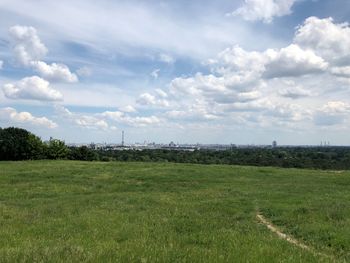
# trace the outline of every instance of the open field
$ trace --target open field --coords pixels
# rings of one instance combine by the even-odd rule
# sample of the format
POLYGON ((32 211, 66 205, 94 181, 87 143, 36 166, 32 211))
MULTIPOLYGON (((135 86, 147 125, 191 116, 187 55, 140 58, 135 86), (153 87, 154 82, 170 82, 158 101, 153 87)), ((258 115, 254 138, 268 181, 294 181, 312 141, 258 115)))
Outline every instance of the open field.
POLYGON ((0 262, 168 262, 350 262, 350 172, 228 166, 155 163, 117 163, 58 161, 28 161, 24 162, 0 162, 0 262), (281 231, 312 249, 304 249, 290 243, 271 231, 256 218, 258 212, 281 231))

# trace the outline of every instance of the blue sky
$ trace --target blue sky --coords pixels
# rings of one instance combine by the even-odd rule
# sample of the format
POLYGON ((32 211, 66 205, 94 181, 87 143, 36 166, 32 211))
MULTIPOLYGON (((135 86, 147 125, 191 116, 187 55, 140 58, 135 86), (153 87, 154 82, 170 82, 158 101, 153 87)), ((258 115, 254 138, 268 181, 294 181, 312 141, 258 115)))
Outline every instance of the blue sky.
POLYGON ((97 1, 85 0, 68 1, 0 0, 0 127, 16 126, 25 128, 46 139, 51 136, 70 142, 120 142, 121 130, 125 130, 127 142, 152 142, 269 144, 275 139, 281 144, 318 144, 323 140, 339 145, 349 145, 350 101, 350 6, 347 0, 297 0, 149 1, 97 1))

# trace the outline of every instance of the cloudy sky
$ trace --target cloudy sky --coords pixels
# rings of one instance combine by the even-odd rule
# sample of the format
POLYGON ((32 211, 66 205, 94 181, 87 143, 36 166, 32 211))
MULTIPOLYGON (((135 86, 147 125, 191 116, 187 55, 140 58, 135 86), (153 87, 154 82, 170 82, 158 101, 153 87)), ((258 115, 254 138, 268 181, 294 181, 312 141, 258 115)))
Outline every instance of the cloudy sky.
POLYGON ((70 142, 120 142, 121 131, 125 130, 127 142, 152 142, 269 144, 275 139, 280 144, 319 144, 323 141, 350 146, 350 4, 348 0, 197 0, 185 1, 135 0, 95 1, 91 0, 57 1, 31 0, 0 0, 0 127, 12 126, 23 127, 46 139, 51 136, 70 142))

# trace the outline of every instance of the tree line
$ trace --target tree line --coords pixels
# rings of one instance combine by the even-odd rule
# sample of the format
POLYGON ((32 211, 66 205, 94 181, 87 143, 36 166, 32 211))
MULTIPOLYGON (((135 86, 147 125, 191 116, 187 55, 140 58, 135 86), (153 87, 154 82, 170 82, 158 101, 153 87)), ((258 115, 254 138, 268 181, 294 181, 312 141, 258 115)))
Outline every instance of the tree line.
POLYGON ((288 147, 266 148, 233 148, 229 150, 221 151, 208 150, 180 151, 158 149, 136 150, 95 150, 85 146, 77 147, 69 147, 62 141, 55 139, 51 139, 44 143, 40 138, 26 130, 18 128, 10 127, 11 128, 0 129, 0 160, 25 160, 48 159, 62 159, 92 161, 128 161, 151 162, 168 162, 187 163, 210 164, 244 165, 267 166, 273 166, 291 168, 305 168, 345 170, 350 168, 350 147, 288 147))
POLYGON ((82 160, 90 161, 99 160, 98 153, 85 146, 79 147, 68 147, 65 142, 57 139, 51 139, 44 143, 39 137, 24 129, 12 127, 4 129, 0 128, 0 160, 27 160, 50 159, 59 159, 82 160))

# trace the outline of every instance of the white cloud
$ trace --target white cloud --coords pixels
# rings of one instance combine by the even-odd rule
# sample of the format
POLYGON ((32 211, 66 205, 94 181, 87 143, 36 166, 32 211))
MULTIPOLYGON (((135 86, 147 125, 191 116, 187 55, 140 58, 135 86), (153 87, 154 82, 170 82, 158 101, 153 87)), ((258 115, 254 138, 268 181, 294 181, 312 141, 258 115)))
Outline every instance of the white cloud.
POLYGON ((242 102, 256 99, 260 96, 259 92, 254 89, 259 86, 258 81, 254 79, 252 81, 249 76, 233 75, 225 75, 221 77, 217 77, 211 74, 209 75, 198 74, 191 78, 177 78, 172 81, 170 85, 170 90, 171 94, 179 99, 183 99, 184 96, 193 96, 197 98, 205 98, 205 100, 212 101, 225 104, 225 103, 229 103, 241 101, 242 102))
POLYGON ((335 75, 336 76, 350 78, 350 66, 346 66, 342 67, 334 67, 330 69, 331 74, 335 75))
POLYGON ((54 63, 48 64, 42 61, 31 61, 29 64, 40 76, 48 80, 58 82, 62 82, 73 83, 78 82, 78 78, 76 74, 72 73, 69 68, 65 64, 59 63, 54 63))
POLYGON ((144 93, 140 95, 137 101, 139 104, 144 105, 152 105, 156 104, 156 100, 155 96, 152 95, 148 93, 144 93))
POLYGON ((308 17, 305 21, 301 26, 299 26, 295 35, 294 42, 303 48, 308 48, 314 50, 317 54, 321 56, 328 61, 333 63, 343 65, 345 64, 350 65, 350 52, 349 48, 350 44, 350 28, 348 23, 335 24, 333 18, 328 18, 322 19, 315 17, 308 17))
POLYGON ((340 101, 330 101, 315 112, 314 117, 314 121, 316 125, 324 126, 328 126, 337 125, 344 123, 349 117, 350 109, 350 105, 344 102, 340 101))
MULTIPOLYGON (((40 32, 47 39, 47 43, 83 43, 95 50, 113 54, 120 52, 126 55, 144 56, 145 49, 150 56, 159 61, 160 54, 165 54, 175 59, 179 56, 190 57, 196 59, 204 59, 210 56, 214 56, 221 48, 233 43, 238 43, 244 41, 249 41, 253 29, 246 27, 239 21, 228 21, 222 18, 223 9, 219 10, 215 8, 207 9, 209 13, 204 21, 201 14, 187 9, 180 13, 175 11, 181 2, 175 1, 155 5, 153 1, 145 1, 141 5, 131 1, 105 3, 98 5, 92 1, 78 0, 74 1, 62 0, 51 3, 42 2, 35 4, 27 1, 9 0, 0 2, 0 7, 8 17, 6 22, 12 24, 19 20, 41 25, 40 32), (66 20, 70 21, 72 25, 67 25, 66 20), (235 34, 231 34, 234 27, 235 34)), ((264 34, 260 39, 269 40, 270 36, 264 34)), ((197 6, 202 8, 204 4, 197 2, 197 6)))
POLYGON ((244 5, 236 10, 229 15, 237 15, 242 16, 245 20, 252 21, 261 20, 266 23, 270 23, 275 17, 279 17, 291 14, 292 12, 291 8, 297 0, 245 0, 244 5))
POLYGON ((309 90, 304 89, 302 86, 297 85, 292 81, 286 83, 286 87, 279 89, 278 93, 283 97, 294 99, 297 99, 305 97, 309 97, 313 95, 313 93, 309 90))
POLYGON ((16 109, 9 107, 5 107, 7 108, 0 108, 0 120, 3 120, 7 122, 11 122, 17 124, 26 124, 38 126, 42 126, 48 128, 56 128, 58 125, 54 122, 50 120, 45 117, 36 117, 31 114, 32 113, 26 112, 17 112, 16 109))
POLYGON ((62 94, 58 91, 50 87, 50 83, 47 81, 37 76, 30 77, 23 78, 23 79, 16 83, 8 83, 3 86, 3 91, 6 97, 12 99, 38 100, 43 101, 55 101, 62 100, 63 98, 62 94))
POLYGON ((159 75, 160 69, 156 69, 152 71, 150 75, 155 79, 157 79, 159 75))
POLYGON ((122 121, 122 120, 124 117, 124 113, 120 111, 106 111, 102 113, 101 116, 106 117, 118 122, 122 121))
POLYGON ((84 115, 75 119, 75 123, 80 126, 91 129, 99 129, 106 130, 110 127, 109 126, 105 120, 101 120, 92 116, 88 116, 84 115))
POLYGON ((42 61, 33 61, 29 63, 34 69, 36 71, 44 78, 49 80, 56 81, 72 82, 77 82, 78 80, 77 76, 69 70, 69 69, 66 65, 62 64, 53 63, 50 65, 42 61))
POLYGON ((143 117, 138 116, 136 117, 126 117, 123 122, 131 126, 139 127, 143 127, 152 125, 156 125, 161 123, 161 121, 158 117, 154 116, 146 116, 148 117, 141 116, 143 117))
POLYGON ((271 103, 269 108, 264 114, 271 117, 279 119, 280 121, 288 123, 289 122, 295 122, 308 119, 309 117, 309 112, 307 111, 301 106, 297 104, 291 104, 276 102, 278 103, 271 103))
POLYGON ((140 95, 136 102, 140 105, 147 106, 167 107, 169 106, 169 102, 166 100, 162 98, 158 98, 158 95, 157 97, 148 93, 144 93, 140 95))
MULTIPOLYGON (((295 99, 306 98, 316 95, 322 94, 325 83, 321 87, 315 79, 321 80, 321 76, 326 76, 330 69, 329 63, 310 48, 301 48, 298 44, 293 43, 284 48, 276 49, 268 49, 264 51, 247 51, 237 45, 220 52, 216 58, 209 60, 208 64, 211 74, 196 73, 193 77, 182 77, 173 79, 169 86, 169 96, 168 100, 172 102, 172 109, 167 111, 166 118, 177 119, 190 119, 203 120, 208 116, 213 119, 237 118, 241 120, 260 120, 266 127, 275 121, 287 127, 287 123, 301 122, 311 118, 312 107, 308 105, 291 104, 287 99, 295 99), (195 110, 187 105, 197 105, 199 99, 201 103, 201 110, 195 110), (252 113, 256 115, 253 119, 252 113)), ((155 100, 154 96, 148 98, 150 104, 155 100)), ((345 73, 346 69, 342 69, 341 73, 345 73)))
POLYGON ((82 114, 74 113, 70 111, 66 108, 62 106, 58 105, 55 106, 55 107, 58 114, 66 120, 80 127, 88 129, 99 130, 107 130, 110 128, 115 131, 116 127, 110 127, 106 121, 93 115, 82 114))
POLYGON ((171 56, 168 54, 167 54, 161 53, 163 54, 159 54, 159 61, 169 64, 173 64, 175 61, 175 59, 171 56))
POLYGON ((38 36, 35 28, 26 26, 21 26, 17 25, 10 28, 9 31, 14 43, 13 51, 16 59, 18 63, 27 66, 31 61, 38 60, 42 58, 47 54, 48 50, 44 44, 43 44, 38 36))
POLYGON ((123 112, 130 113, 137 112, 137 111, 134 106, 130 105, 128 105, 118 108, 123 112))
POLYGON ((246 81, 251 81, 262 77, 267 78, 298 76, 326 71, 328 64, 323 58, 318 56, 311 50, 304 50, 294 43, 288 46, 277 50, 273 49, 269 49, 263 52, 247 51, 238 46, 234 46, 233 48, 229 48, 220 53, 216 59, 210 61, 209 65, 213 66, 216 72, 227 75, 232 74, 232 72, 239 73, 240 76, 245 76, 246 81))
POLYGON ((107 111, 100 113, 87 114, 85 113, 75 113, 70 111, 66 108, 62 106, 56 105, 56 109, 57 113, 65 119, 74 124, 83 128, 92 129, 112 130, 116 130, 118 128, 112 123, 116 123, 119 125, 124 125, 136 127, 144 127, 152 125, 157 125, 161 123, 161 119, 155 116, 127 116, 124 112, 118 111, 107 111))
MULTIPOLYGON (((59 89, 65 96, 65 104, 70 105, 83 104, 87 106, 96 105, 118 110, 99 113, 72 113, 71 122, 81 127, 106 130, 123 125, 138 127, 149 126, 160 127, 175 123, 181 125, 201 126, 204 122, 216 127, 239 129, 238 125, 244 128, 254 123, 255 127, 265 127, 269 131, 280 125, 281 129, 298 126, 307 129, 315 125, 329 125, 333 123, 345 123, 349 115, 349 111, 332 112, 332 108, 342 108, 330 105, 322 106, 325 100, 346 100, 349 95, 350 64, 349 53, 346 48, 350 45, 346 36, 349 28, 347 24, 337 24, 331 19, 307 19, 296 31, 294 39, 281 48, 281 42, 264 42, 258 36, 259 42, 247 45, 239 41, 229 41, 242 44, 224 50, 207 64, 207 73, 198 73, 173 79, 168 85, 151 91, 149 86, 142 87, 148 92, 135 97, 136 89, 133 85, 139 81, 132 78, 130 89, 118 89, 118 86, 128 86, 121 80, 105 89, 101 83, 83 83, 72 90, 69 85, 59 84, 59 89), (328 32, 324 37, 322 29, 328 32), (280 48, 265 49, 272 46, 280 48)), ((141 41, 143 49, 133 49, 136 53, 140 51, 147 53, 147 58, 159 64, 161 60, 159 51, 180 56, 177 49, 162 48, 164 43, 156 45, 151 38, 150 42, 141 41), (154 47, 149 51, 146 47, 154 47)), ((52 70, 54 63, 46 63, 39 60, 35 60, 28 64, 38 63, 49 69, 43 78, 51 79, 57 72, 52 70)), ((258 18, 267 22, 278 16, 271 11, 269 17, 258 18)), ((102 44, 99 39, 91 45, 91 41, 83 42, 90 46, 102 44)), ((186 40, 186 33, 182 41, 192 47, 196 44, 186 40)), ((84 69, 75 71, 78 76, 84 76, 84 69)), ((112 54, 112 50, 104 46, 100 49, 112 54)), ((108 44, 120 47, 114 43, 122 43, 115 39, 108 44)), ((162 30, 158 35, 170 40, 162 30)), ((153 73, 153 77, 159 77, 158 69, 153 73)), ((133 41, 139 43, 137 33, 133 41)), ((162 59, 167 63, 174 63, 169 59, 162 59)), ((225 47, 220 39, 220 50, 225 47)), ((197 67, 190 68, 186 63, 185 69, 190 70, 197 67)), ((67 68, 68 76, 74 73, 67 68)), ((94 56, 94 63, 101 63, 94 56)), ((224 37, 220 31, 217 38, 224 37)), ((212 55, 208 51, 206 59, 212 55)), ((88 31, 80 31, 84 33, 93 34, 88 31)), ((78 39, 85 39, 80 34, 78 39)), ((194 61, 189 60, 189 66, 194 61)), ((126 48, 121 44, 120 49, 126 48)), ((71 61, 78 61, 75 57, 71 61)), ((180 71, 174 70, 172 74, 180 71)), ((106 82, 112 80, 105 78, 106 82)), ((111 32, 109 28, 105 32, 111 32)), ((91 64, 79 61, 87 65, 91 64)), ((149 85, 153 83, 143 83, 149 85)))
POLYGON ((34 27, 22 26, 17 26, 10 27, 9 31, 11 36, 14 43, 13 51, 17 62, 24 66, 33 68, 39 75, 46 79, 56 81, 73 82, 77 82, 78 78, 76 74, 72 73, 69 69, 65 64, 57 63, 53 63, 50 65, 40 60, 47 54, 48 50, 38 37, 36 29, 34 27))
POLYGON ((92 69, 86 66, 84 66, 80 68, 75 72, 79 75, 78 76, 84 77, 88 77, 92 75, 92 69))
POLYGON ((260 72, 264 70, 264 64, 266 59, 261 52, 252 51, 250 52, 245 50, 236 44, 235 46, 226 49, 218 54, 217 59, 210 59, 209 64, 216 67, 216 71, 222 74, 228 71, 247 71, 260 72))
POLYGON ((209 111, 205 104, 199 103, 197 103, 185 108, 174 110, 169 111, 164 114, 166 118, 170 119, 171 120, 181 120, 194 122, 203 121, 209 121, 218 119, 219 117, 220 116, 216 115, 209 111))
POLYGON ((130 126, 141 127, 146 127, 144 126, 159 124, 161 121, 158 117, 154 116, 140 116, 132 117, 125 114, 123 112, 117 111, 111 112, 113 111, 106 111, 104 112, 96 115, 98 115, 107 118, 114 121, 118 123, 125 124, 130 126))
POLYGON ((328 63, 324 61, 322 57, 317 56, 313 51, 309 50, 305 50, 301 49, 298 45, 292 44, 287 47, 281 49, 277 51, 270 49, 265 52, 268 61, 265 65, 265 71, 263 75, 268 78, 280 77, 297 76, 321 72, 326 70, 328 66, 328 63))
POLYGON ((268 100, 254 100, 256 101, 244 102, 239 102, 241 101, 236 102, 228 103, 224 105, 223 110, 225 112, 262 112, 268 109, 272 108, 271 102, 268 100))
POLYGON ((3 62, 4 61, 0 60, 0 69, 4 68, 3 67, 3 62))
POLYGON ((168 95, 164 90, 160 89, 155 89, 155 93, 158 94, 156 95, 162 98, 167 98, 168 96, 168 95))
POLYGON ((212 94, 220 92, 226 92, 227 88, 225 87, 224 78, 222 77, 217 77, 211 74, 207 75, 203 75, 202 73, 197 73, 194 77, 182 78, 175 78, 170 84, 170 91, 172 95, 176 95, 183 96, 184 94, 193 96, 197 96, 205 94, 212 94))

